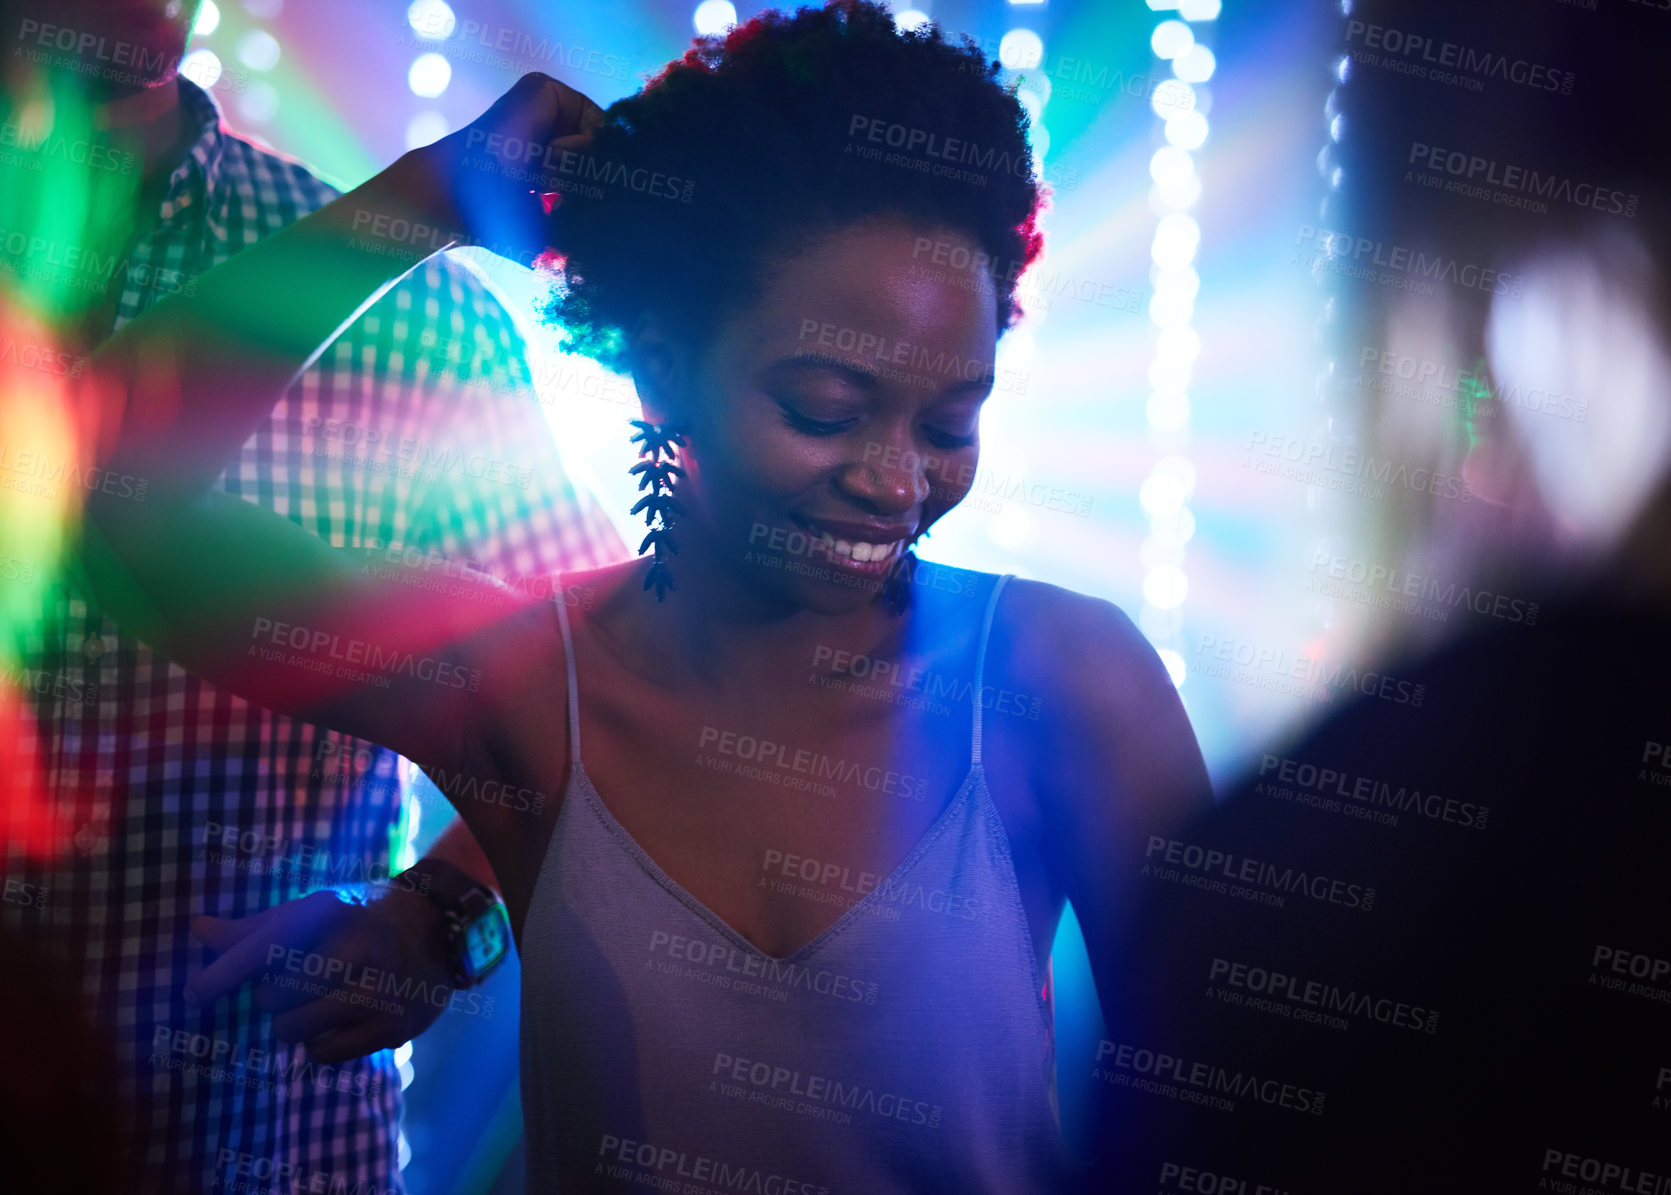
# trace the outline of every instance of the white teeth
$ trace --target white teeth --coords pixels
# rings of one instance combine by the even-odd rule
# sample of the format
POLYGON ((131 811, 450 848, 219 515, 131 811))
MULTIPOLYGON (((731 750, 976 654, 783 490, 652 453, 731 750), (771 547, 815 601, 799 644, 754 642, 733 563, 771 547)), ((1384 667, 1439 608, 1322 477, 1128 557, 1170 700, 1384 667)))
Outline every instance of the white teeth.
POLYGON ((856 562, 867 563, 878 562, 895 554, 902 541, 894 541, 887 543, 874 543, 863 541, 855 543, 837 538, 826 532, 818 543, 825 552, 849 558, 856 562))

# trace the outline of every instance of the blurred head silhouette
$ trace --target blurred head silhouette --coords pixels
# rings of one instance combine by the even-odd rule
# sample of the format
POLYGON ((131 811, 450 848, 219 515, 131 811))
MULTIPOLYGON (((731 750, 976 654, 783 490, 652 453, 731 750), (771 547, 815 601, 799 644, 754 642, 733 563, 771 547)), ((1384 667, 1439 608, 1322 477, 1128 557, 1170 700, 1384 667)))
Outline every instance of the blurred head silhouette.
POLYGON ((1665 12, 1633 5, 1449 3, 1444 0, 1344 0, 1342 80, 1331 103, 1339 124, 1324 167, 1337 173, 1324 224, 1437 263, 1442 282, 1430 295, 1370 286, 1345 295, 1336 316, 1336 357, 1347 374, 1393 359, 1413 360, 1460 382, 1457 405, 1447 410, 1388 397, 1356 378, 1374 437, 1409 451, 1449 454, 1473 491, 1499 512, 1490 530, 1456 546, 1467 555, 1518 554, 1575 576, 1600 567, 1641 572, 1653 540, 1663 556, 1671 451, 1671 341, 1668 133, 1663 120, 1663 64, 1671 35, 1665 12), (1450 266, 1496 271, 1494 285, 1458 285, 1450 266))

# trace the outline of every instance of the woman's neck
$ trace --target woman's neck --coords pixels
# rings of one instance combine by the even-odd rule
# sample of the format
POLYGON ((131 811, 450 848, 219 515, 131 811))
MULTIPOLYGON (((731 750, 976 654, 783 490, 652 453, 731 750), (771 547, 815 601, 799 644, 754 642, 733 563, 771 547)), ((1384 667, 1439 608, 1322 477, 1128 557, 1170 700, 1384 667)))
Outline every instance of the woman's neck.
POLYGON ((673 560, 678 587, 661 602, 641 587, 650 562, 646 559, 611 569, 595 611, 588 616, 612 653, 634 672, 670 685, 728 691, 734 688, 780 685, 786 676, 804 676, 811 669, 838 656, 888 658, 900 653, 920 625, 911 607, 896 616, 876 594, 848 609, 824 613, 798 606, 732 572, 694 562, 689 551, 673 560))

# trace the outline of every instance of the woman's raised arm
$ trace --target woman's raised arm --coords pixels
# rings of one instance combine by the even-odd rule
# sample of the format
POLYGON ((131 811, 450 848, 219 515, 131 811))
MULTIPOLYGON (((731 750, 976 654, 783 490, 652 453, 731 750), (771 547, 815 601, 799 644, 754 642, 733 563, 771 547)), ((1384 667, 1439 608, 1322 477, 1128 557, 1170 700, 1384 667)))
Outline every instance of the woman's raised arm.
POLYGON ((529 186, 527 145, 560 151, 583 145, 602 114, 586 97, 543 75, 529 75, 470 126, 402 159, 353 191, 225 261, 202 277, 194 293, 170 295, 124 326, 93 354, 80 395, 81 409, 94 415, 100 468, 148 480, 144 501, 94 492, 86 503, 79 558, 96 599, 119 623, 177 663, 256 703, 377 742, 421 760, 457 758, 461 706, 482 682, 476 651, 483 631, 506 618, 509 595, 464 577, 443 592, 406 582, 411 569, 331 548, 286 519, 217 490, 213 483, 296 378, 337 334, 419 261, 454 244, 475 243, 528 261, 543 248, 548 217, 537 186, 529 186))

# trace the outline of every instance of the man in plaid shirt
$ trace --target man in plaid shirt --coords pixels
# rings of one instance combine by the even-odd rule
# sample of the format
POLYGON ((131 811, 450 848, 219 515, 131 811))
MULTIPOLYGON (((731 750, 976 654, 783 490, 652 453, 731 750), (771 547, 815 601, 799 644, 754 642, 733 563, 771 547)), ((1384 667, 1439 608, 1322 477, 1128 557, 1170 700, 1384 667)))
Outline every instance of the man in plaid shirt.
MULTIPOLYGON (((6 929, 30 933, 78 976, 90 1013, 117 1045, 121 1094, 135 1118, 134 1158, 144 1192, 236 1189, 402 1191, 397 1153, 402 1088, 389 1049, 328 1065, 280 1038, 249 986, 197 1007, 183 989, 214 954, 192 936, 194 917, 245 918, 333 884, 386 878, 398 865, 401 790, 392 753, 264 710, 214 688, 122 634, 64 578, 48 578, 39 625, 25 635, 21 677, 35 720, 38 769, 54 812, 74 826, 68 853, 43 862, 9 848, 5 878, 32 900, 0 904, 6 929)), ((533 392, 521 334, 479 275, 458 260, 432 258, 385 295, 309 367, 221 479, 223 489, 281 513, 338 547, 405 546, 399 560, 457 558, 511 582, 590 567, 627 554, 607 519, 568 483, 533 392)), ((155 13, 64 3, 0 12, 22 59, 58 76, 137 133, 105 146, 101 162, 128 152, 143 176, 134 235, 101 279, 98 254, 43 253, 70 288, 103 295, 58 328, 61 346, 84 352, 164 294, 187 286, 216 263, 328 202, 336 193, 302 167, 229 132, 207 93, 174 72, 199 5, 155 3, 155 13), (65 49, 64 28, 132 45, 120 72, 65 49), (93 286, 62 272, 91 269, 93 286), (154 77, 135 80, 148 61, 159 64, 154 77)), ((488 880, 485 860, 456 820, 431 853, 488 880)), ((26 255, 0 254, 0 283, 15 295, 39 278, 40 243, 26 255)), ((197 924, 218 950, 260 922, 197 924)), ((27 147, 0 166, 6 189, 29 183, 27 147)), ((384 917, 419 916, 416 906, 387 898, 384 917)), ((432 1009, 394 1027, 416 1033, 437 1015, 432 1009)), ((12 88, 7 122, 25 108, 12 88)))

